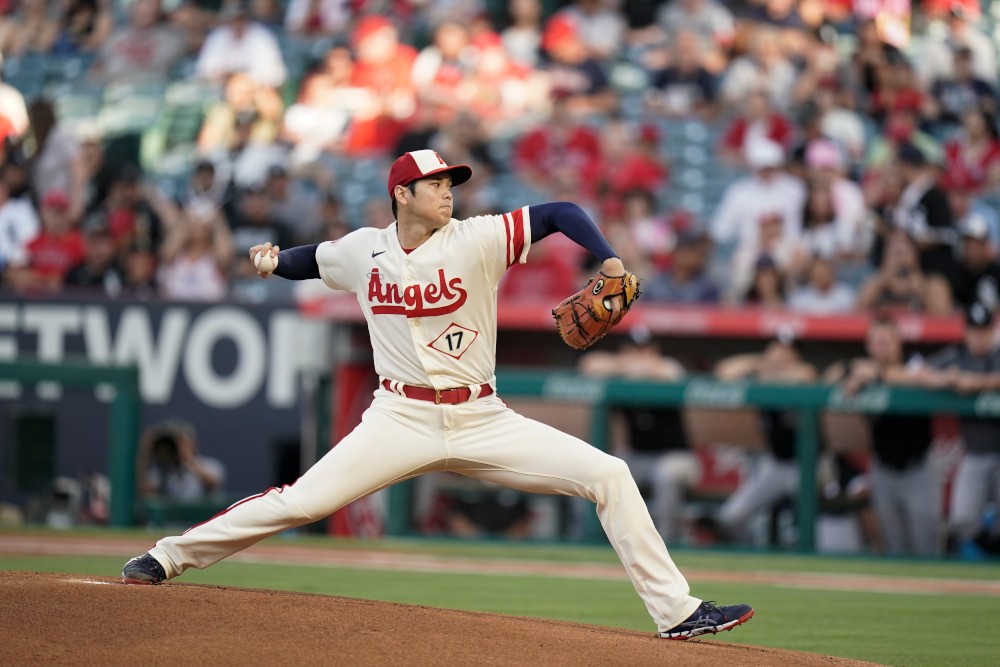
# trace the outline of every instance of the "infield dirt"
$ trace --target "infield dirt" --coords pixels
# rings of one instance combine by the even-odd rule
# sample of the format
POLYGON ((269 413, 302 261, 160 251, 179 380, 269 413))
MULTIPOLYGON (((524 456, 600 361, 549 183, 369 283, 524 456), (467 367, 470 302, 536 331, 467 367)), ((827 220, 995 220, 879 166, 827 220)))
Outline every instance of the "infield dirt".
POLYGON ((533 665, 558 666, 615 665, 753 666, 840 667, 871 665, 865 662, 799 652, 731 644, 716 640, 663 641, 648 633, 553 621, 320 595, 176 583, 153 586, 125 586, 116 578, 4 571, 0 573, 0 665, 241 665, 270 663, 348 665, 533 665))

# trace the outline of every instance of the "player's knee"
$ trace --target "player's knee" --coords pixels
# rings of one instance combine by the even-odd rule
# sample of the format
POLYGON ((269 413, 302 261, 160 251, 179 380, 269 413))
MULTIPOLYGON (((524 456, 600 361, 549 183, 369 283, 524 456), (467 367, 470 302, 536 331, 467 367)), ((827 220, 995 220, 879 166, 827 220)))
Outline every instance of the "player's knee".
POLYGON ((595 492, 598 497, 605 496, 613 489, 619 488, 624 485, 630 487, 635 487, 635 483, 630 470, 626 462, 620 458, 609 456, 592 472, 589 478, 589 485, 595 492))

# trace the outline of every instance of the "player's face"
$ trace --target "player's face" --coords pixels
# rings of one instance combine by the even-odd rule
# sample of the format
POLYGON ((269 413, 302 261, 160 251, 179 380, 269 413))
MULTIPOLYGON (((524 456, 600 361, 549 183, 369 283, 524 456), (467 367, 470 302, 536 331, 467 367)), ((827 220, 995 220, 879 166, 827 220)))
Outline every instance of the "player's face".
POLYGON ((410 210, 414 215, 430 223, 435 227, 440 227, 450 222, 453 210, 452 182, 450 177, 445 176, 440 178, 428 178, 416 182, 410 210))

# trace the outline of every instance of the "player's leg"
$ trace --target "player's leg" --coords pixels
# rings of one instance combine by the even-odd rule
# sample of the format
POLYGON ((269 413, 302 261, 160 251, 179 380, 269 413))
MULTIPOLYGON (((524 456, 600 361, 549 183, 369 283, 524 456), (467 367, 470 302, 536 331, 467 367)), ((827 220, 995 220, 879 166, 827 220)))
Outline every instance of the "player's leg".
POLYGON ((701 465, 696 454, 689 450, 674 450, 661 455, 652 468, 652 483, 651 514, 661 534, 667 542, 682 538, 682 523, 681 518, 686 491, 697 484, 702 474, 701 465))
POLYGON ((739 535, 745 531, 747 521, 755 512, 772 506, 783 498, 796 494, 798 486, 798 465, 796 461, 779 460, 769 452, 763 452, 757 457, 756 464, 746 480, 733 492, 720 509, 718 519, 721 527, 731 535, 739 535))
POLYGON ((890 554, 901 554, 906 552, 906 534, 905 519, 902 508, 903 491, 900 473, 875 462, 872 471, 872 503, 886 551, 890 554))
POLYGON ((989 455, 966 452, 961 461, 953 482, 950 509, 949 526, 952 533, 960 543, 971 541, 979 532, 982 522, 983 509, 989 498, 990 492, 989 484, 990 476, 989 455))
POLYGON ((341 507, 372 492, 440 465, 446 457, 438 424, 432 423, 436 416, 430 404, 393 396, 377 397, 363 416, 362 422, 292 485, 270 489, 263 493, 240 501, 215 517, 190 529, 181 535, 160 539, 150 553, 163 567, 168 578, 177 576, 189 567, 204 568, 271 535, 324 518, 341 507))
POLYGON ((937 474, 928 456, 917 466, 905 472, 900 479, 900 500, 905 508, 905 521, 910 539, 910 553, 925 556, 932 556, 938 554, 940 545, 941 523, 943 510, 941 484, 937 474))
MULTIPOLYGON (((596 503, 599 519, 638 593, 661 632, 677 626, 699 611, 700 600, 689 595, 688 583, 672 560, 651 519, 645 503, 624 461, 601 451, 576 438, 544 424, 527 419, 506 408, 499 400, 486 399, 473 409, 453 411, 456 423, 463 422, 466 427, 445 438, 451 457, 448 463, 449 470, 530 492, 581 496, 596 503)), ((728 620, 730 627, 749 618, 752 612, 747 606, 740 617, 728 620)), ((709 632, 721 630, 721 622, 709 632)))

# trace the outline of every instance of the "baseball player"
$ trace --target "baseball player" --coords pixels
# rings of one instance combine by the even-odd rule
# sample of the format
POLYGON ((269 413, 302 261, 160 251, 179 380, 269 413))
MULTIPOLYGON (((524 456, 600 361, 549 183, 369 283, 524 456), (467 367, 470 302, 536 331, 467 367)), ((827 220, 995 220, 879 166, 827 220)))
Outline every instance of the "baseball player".
POLYGON ((320 278, 331 288, 355 293, 368 325, 380 385, 360 424, 294 483, 241 500, 213 518, 177 536, 162 538, 149 552, 124 564, 124 583, 153 584, 178 576, 190 567, 205 568, 269 536, 323 518, 352 501, 425 472, 446 470, 525 491, 582 496, 596 503, 599 520, 663 638, 682 639, 730 629, 749 620, 755 611, 748 605, 717 606, 690 596, 688 583, 670 557, 625 463, 571 436, 515 413, 496 395, 495 376, 497 289, 504 272, 515 263, 525 262, 532 244, 559 230, 602 260, 605 278, 630 275, 591 220, 573 203, 552 203, 522 208, 503 214, 453 220, 453 188, 472 177, 466 165, 450 166, 432 149, 405 153, 392 164, 387 188, 395 221, 385 229, 361 228, 336 241, 282 250, 267 243, 249 249, 252 258, 261 250, 277 260, 277 267, 258 264, 289 280, 320 278))

